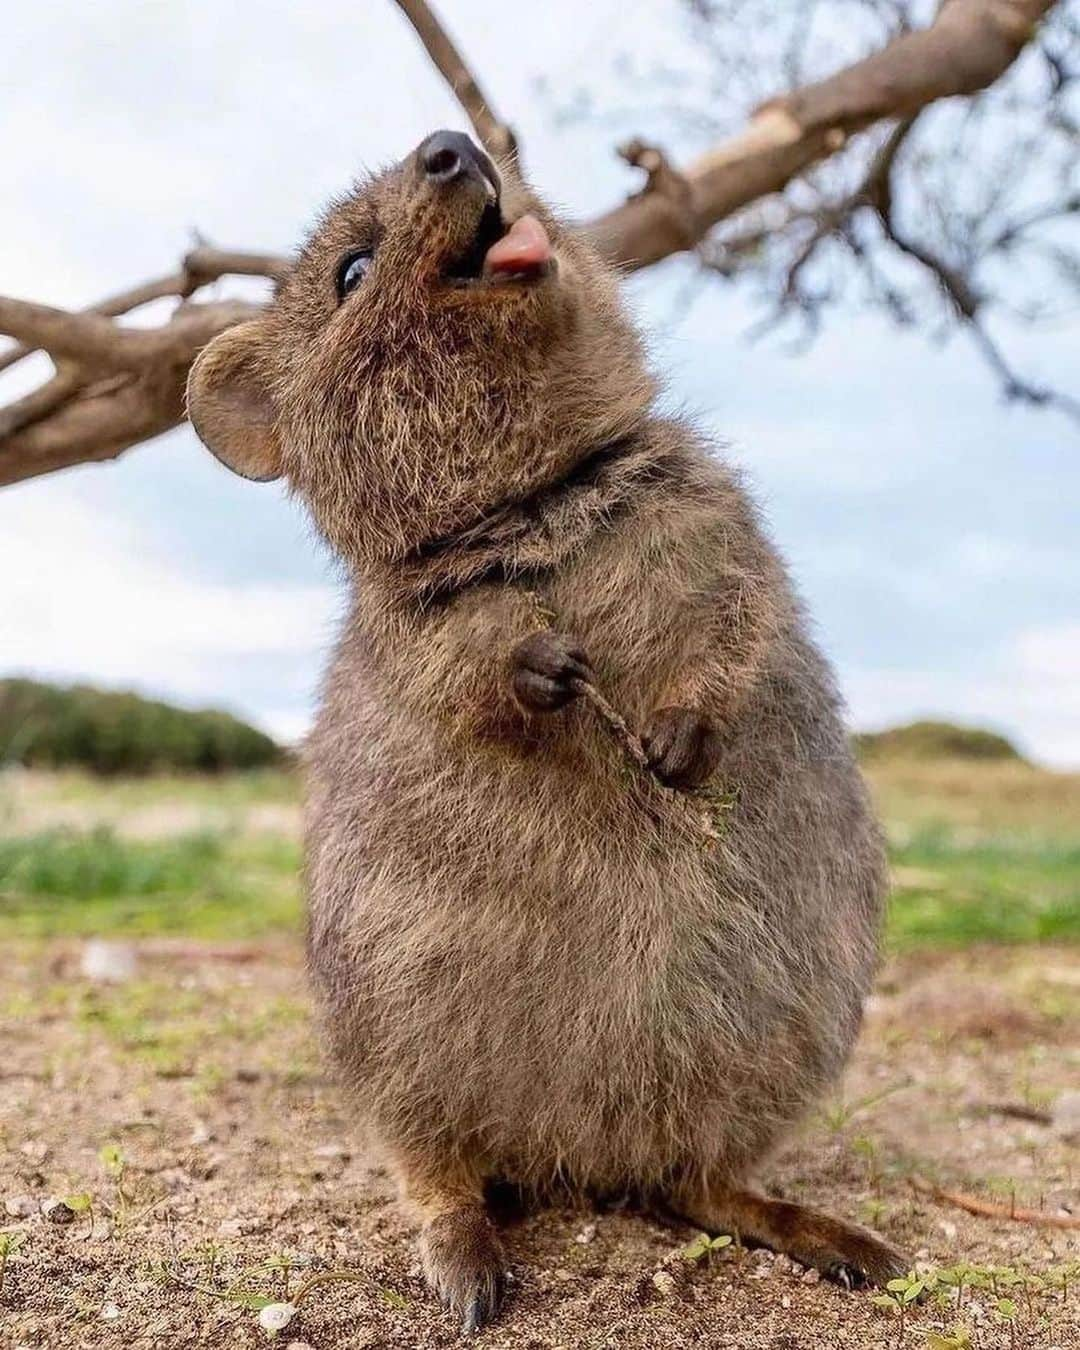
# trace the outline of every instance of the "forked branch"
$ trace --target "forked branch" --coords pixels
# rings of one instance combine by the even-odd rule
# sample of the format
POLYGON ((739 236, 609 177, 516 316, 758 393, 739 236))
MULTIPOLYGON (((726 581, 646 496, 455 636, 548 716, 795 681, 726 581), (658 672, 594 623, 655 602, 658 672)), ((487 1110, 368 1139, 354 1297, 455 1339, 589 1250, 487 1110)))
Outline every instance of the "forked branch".
MULTIPOLYGON (((717 223, 752 203, 781 191, 793 178, 843 147, 852 135, 886 118, 906 124, 936 100, 978 92, 998 79, 1017 57, 1055 0, 945 0, 935 20, 924 30, 903 32, 879 52, 829 77, 764 104, 742 132, 680 170, 644 140, 624 148, 623 155, 646 172, 645 188, 586 227, 609 260, 627 270, 646 267, 674 253, 696 248, 717 223)), ((0 372, 41 348, 51 355, 57 372, 45 384, 0 410, 0 485, 83 462, 108 458, 181 422, 186 373, 197 352, 212 336, 258 310, 237 300, 198 304, 191 298, 208 283, 231 273, 280 280, 289 266, 283 258, 246 252, 228 253, 201 246, 190 252, 177 272, 118 295, 79 315, 24 301, 0 298, 0 332, 16 340, 0 357, 0 372), (148 303, 170 297, 178 302, 165 323, 153 328, 130 328, 115 320, 148 303)), ((516 152, 514 138, 425 0, 396 0, 489 151, 498 156, 516 152)), ((889 221, 889 162, 886 158, 862 187, 863 199, 889 221)), ((1010 393, 1031 402, 1048 402, 1051 396, 1014 377, 994 348, 994 360, 1008 374, 1010 393)), ((957 279, 941 274, 941 284, 952 293, 962 314, 971 306, 957 279)), ((795 286, 803 264, 796 257, 788 284, 795 286)), ((837 219, 822 217, 820 232, 836 228, 837 219)), ((894 156, 903 133, 885 144, 894 156)), ((897 246, 911 248, 897 233, 897 246)))

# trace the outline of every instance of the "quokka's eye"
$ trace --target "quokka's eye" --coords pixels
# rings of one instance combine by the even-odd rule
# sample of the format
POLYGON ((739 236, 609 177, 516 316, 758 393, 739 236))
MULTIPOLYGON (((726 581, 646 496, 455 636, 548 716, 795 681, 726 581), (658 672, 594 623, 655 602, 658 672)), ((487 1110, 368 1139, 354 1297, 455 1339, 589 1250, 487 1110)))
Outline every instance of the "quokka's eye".
POLYGON ((339 300, 343 299, 363 281, 373 262, 373 254, 368 250, 347 254, 339 266, 337 278, 337 289, 339 300))

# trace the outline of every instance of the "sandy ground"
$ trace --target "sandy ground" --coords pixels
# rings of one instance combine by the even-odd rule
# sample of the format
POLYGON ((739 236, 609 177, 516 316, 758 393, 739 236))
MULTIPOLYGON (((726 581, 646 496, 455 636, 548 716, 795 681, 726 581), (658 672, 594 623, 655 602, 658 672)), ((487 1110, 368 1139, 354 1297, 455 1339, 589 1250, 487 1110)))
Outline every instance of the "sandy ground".
MULTIPOLYGON (((0 1225, 21 1236, 0 1286, 0 1347, 51 1347, 251 1347, 270 1344, 247 1295, 284 1298, 315 1272, 351 1271, 358 1279, 314 1286, 278 1343, 331 1350, 341 1347, 443 1347, 461 1343, 420 1280, 407 1222, 395 1206, 387 1177, 366 1154, 312 1040, 302 973, 293 950, 247 952, 248 960, 205 959, 192 944, 172 953, 158 944, 133 981, 116 987, 90 985, 78 975, 77 952, 61 945, 5 951, 0 1003, 0 1225), (39 1213, 43 1199, 83 1193, 92 1208, 59 1225, 39 1213)), ((1080 1212, 1080 1150, 1039 1114, 1080 1084, 1080 951, 1043 949, 910 958, 885 970, 848 1079, 774 1167, 770 1180, 785 1192, 873 1224, 928 1264, 973 1263, 975 1283, 1009 1279, 990 1270, 1010 1266, 1053 1282, 1055 1268, 1080 1257, 1080 1231, 967 1214, 912 1190, 913 1173, 1049 1215, 1080 1212), (990 1109, 1002 1104, 1033 1109, 1032 1121, 990 1109)), ((846 1293, 771 1255, 734 1248, 695 1263, 680 1254, 693 1230, 628 1208, 603 1211, 546 1210, 511 1221, 506 1230, 513 1276, 502 1320, 477 1338, 477 1346, 537 1350, 574 1347, 734 1347, 769 1350, 935 1346, 932 1335, 962 1325, 975 1347, 1080 1348, 1080 1289, 965 1289, 962 1309, 923 1303, 899 1322, 863 1293, 846 1293), (1010 1326, 992 1308, 1004 1292, 1018 1305, 1010 1326)))

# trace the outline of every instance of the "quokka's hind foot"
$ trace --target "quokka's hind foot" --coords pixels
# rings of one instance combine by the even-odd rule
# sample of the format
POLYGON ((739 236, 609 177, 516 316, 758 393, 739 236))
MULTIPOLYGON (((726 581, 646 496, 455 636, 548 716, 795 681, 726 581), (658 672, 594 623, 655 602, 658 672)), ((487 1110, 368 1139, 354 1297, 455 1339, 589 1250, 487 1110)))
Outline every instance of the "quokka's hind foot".
POLYGON ((506 1264, 503 1248, 484 1209, 476 1204, 451 1210, 429 1221, 422 1229, 419 1245, 423 1271, 429 1286, 460 1324, 463 1334, 470 1335, 495 1318, 501 1305, 506 1264))
POLYGON ((751 1244, 760 1244, 787 1255, 849 1289, 869 1284, 881 1286, 911 1270, 912 1262, 903 1251, 866 1228, 794 1202, 769 1197, 755 1190, 714 1188, 704 1192, 679 1194, 671 1198, 672 1209, 707 1231, 733 1233, 751 1244))
POLYGON ((456 1167, 441 1165, 439 1159, 400 1153, 393 1158, 401 1191, 421 1219, 419 1250, 423 1272, 430 1288, 456 1319, 465 1335, 470 1335, 497 1316, 502 1299, 506 1267, 505 1253, 485 1205, 481 1178, 456 1167))

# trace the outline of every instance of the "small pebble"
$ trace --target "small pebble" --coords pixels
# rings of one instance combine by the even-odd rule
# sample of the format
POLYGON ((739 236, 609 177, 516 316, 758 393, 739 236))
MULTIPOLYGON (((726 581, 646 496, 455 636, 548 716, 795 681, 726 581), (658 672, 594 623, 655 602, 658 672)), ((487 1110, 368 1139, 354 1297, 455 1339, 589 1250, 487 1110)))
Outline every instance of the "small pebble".
POLYGON ((205 1121, 201 1120, 196 1120, 189 1141, 192 1146, 200 1147, 205 1145, 212 1141, 215 1137, 211 1130, 205 1121))
POLYGON ((316 1147, 313 1151, 313 1156, 323 1159, 339 1159, 347 1162, 351 1157, 350 1151, 339 1143, 330 1143, 316 1147))
POLYGON ((801 1278, 802 1283, 808 1285, 815 1285, 819 1283, 821 1278, 820 1272, 815 1269, 810 1269, 805 1271, 801 1278))
POLYGON ((659 1270, 652 1276, 652 1282, 662 1298, 670 1298, 676 1293, 677 1285, 672 1275, 667 1270, 659 1270))
POLYGON ((575 1237, 575 1242, 582 1245, 588 1245, 595 1239, 597 1232, 597 1225, 594 1223, 588 1223, 575 1237))
POLYGON ((28 1218, 37 1213, 39 1208, 37 1200, 31 1195, 26 1194, 8 1197, 4 1203, 5 1212, 9 1216, 15 1218, 28 1218))
POLYGON ((41 1206, 41 1211, 44 1217, 50 1222, 61 1225, 69 1224, 75 1219, 75 1212, 63 1200, 56 1198, 51 1198, 44 1201, 41 1206))
POLYGON ((114 1302, 107 1302, 101 1307, 100 1317, 106 1321, 114 1321, 119 1319, 121 1315, 121 1311, 118 1305, 114 1302))
POLYGON ((260 1309, 258 1316, 259 1325, 265 1330, 273 1334, 285 1328, 292 1320, 296 1312, 296 1307, 291 1303, 284 1302, 269 1304, 260 1309))
POLYGON ((92 939, 84 944, 80 965, 83 977, 96 983, 126 983, 134 977, 136 968, 136 955, 134 946, 129 943, 92 939))

